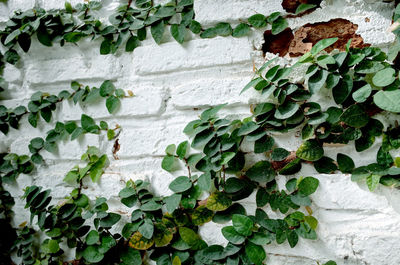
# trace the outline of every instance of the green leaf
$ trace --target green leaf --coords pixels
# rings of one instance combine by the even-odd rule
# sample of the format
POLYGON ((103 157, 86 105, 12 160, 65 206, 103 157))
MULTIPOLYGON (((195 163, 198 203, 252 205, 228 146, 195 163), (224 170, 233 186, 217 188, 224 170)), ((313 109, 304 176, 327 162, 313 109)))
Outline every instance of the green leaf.
POLYGON ((100 94, 102 97, 106 97, 110 96, 114 93, 116 89, 114 85, 110 80, 105 80, 100 87, 100 94))
POLYGON ((264 248, 261 246, 248 242, 245 247, 245 252, 250 261, 257 265, 262 265, 264 260, 266 259, 266 254, 264 248))
POLYGON ((316 161, 320 159, 324 155, 324 151, 322 147, 320 146, 316 140, 311 139, 304 142, 299 148, 296 153, 297 157, 307 161, 316 161))
POLYGON ((202 174, 198 179, 197 183, 199 188, 202 190, 206 191, 210 191, 212 183, 211 180, 211 175, 208 171, 207 173, 202 174))
POLYGON ((287 233, 287 237, 290 247, 293 248, 297 245, 299 239, 297 233, 295 231, 291 230, 290 229, 287 233))
POLYGON ((217 191, 217 192, 212 193, 207 200, 207 202, 206 207, 211 210, 214 211, 221 211, 225 210, 232 204, 232 200, 224 193, 220 192, 217 191))
POLYGON ((274 161, 282 161, 291 153, 285 149, 281 148, 275 148, 271 154, 271 159, 274 161))
POLYGON ((201 32, 202 28, 201 24, 198 22, 194 20, 192 20, 189 26, 189 29, 195 34, 199 34, 201 32))
POLYGON ((334 160, 328 157, 323 157, 317 161, 314 162, 314 166, 318 173, 332 174, 335 171, 337 170, 337 166, 334 161, 334 160))
POLYGON ((192 229, 185 227, 179 227, 179 234, 184 242, 186 242, 188 245, 193 246, 199 243, 197 242, 200 240, 201 240, 198 234, 193 231, 192 229))
POLYGON ((400 89, 395 89, 397 90, 387 91, 380 91, 375 94, 373 98, 374 103, 380 108, 384 110, 396 113, 400 113, 400 103, 399 105, 400 99, 400 89))
POLYGON ((261 28, 267 26, 267 24, 266 17, 264 15, 260 14, 256 14, 248 18, 248 22, 253 26, 256 28, 261 28))
POLYGON ((181 7, 193 5, 194 0, 181 0, 180 2, 179 0, 178 7, 181 7))
POLYGON ((373 78, 372 79, 373 84, 378 87, 383 87, 387 86, 391 84, 395 81, 396 71, 392 68, 387 68, 382 70, 381 70, 375 74, 373 78))
POLYGON ((173 16, 176 13, 175 8, 176 7, 170 6, 162 6, 155 12, 154 16, 162 18, 173 16))
POLYGON ((233 37, 237 37, 237 38, 245 36, 250 32, 250 26, 248 24, 244 23, 240 23, 239 25, 234 28, 232 35, 233 37))
POLYGON ((165 246, 169 244, 173 238, 173 234, 171 230, 172 229, 167 228, 163 223, 156 223, 155 225, 154 240, 156 247, 160 247, 165 246))
POLYGON ((284 120, 289 118, 293 116, 298 110, 299 109, 299 105, 294 102, 290 101, 286 101, 283 105, 279 106, 275 112, 274 117, 278 119, 284 120))
POLYGON ((263 188, 259 188, 256 194, 256 203, 257 207, 264 207, 269 201, 270 197, 266 190, 263 188))
POLYGON ((79 32, 72 32, 65 34, 63 37, 66 42, 76 43, 77 42, 83 37, 85 36, 85 35, 79 32))
POLYGON ((270 162, 266 161, 259 161, 249 169, 247 170, 246 175, 248 177, 252 180, 254 181, 261 182, 269 182, 273 180, 275 176, 275 172, 271 166, 270 162))
POLYGON ((104 39, 101 44, 100 47, 100 54, 102 55, 106 55, 111 53, 111 50, 112 44, 111 40, 107 39, 104 39))
POLYGON ((191 219, 193 224, 197 226, 202 225, 211 221, 214 214, 211 210, 207 209, 206 206, 203 205, 196 208, 191 215, 191 219))
POLYGON ((180 194, 174 194, 172 195, 164 198, 164 203, 165 201, 167 211, 170 213, 172 213, 175 209, 179 207, 180 202, 182 198, 182 195, 180 194))
POLYGON ((297 15, 311 9, 316 7, 318 5, 311 4, 307 4, 301 3, 297 8, 295 12, 296 16, 297 15))
POLYGON ((115 224, 121 219, 121 215, 113 213, 108 213, 108 215, 100 220, 100 227, 106 228, 110 228, 115 224))
POLYGON ((208 121, 210 119, 215 118, 217 113, 224 107, 228 104, 221 104, 206 110, 201 114, 200 118, 204 121, 208 121))
POLYGON ((311 51, 310 51, 312 56, 314 56, 323 50, 332 45, 336 42, 337 42, 338 38, 336 37, 334 38, 332 38, 324 39, 318 42, 312 47, 311 51))
POLYGON ((371 94, 372 93, 372 89, 371 85, 367 84, 366 85, 360 88, 354 92, 353 92, 352 96, 355 101, 361 103, 366 101, 371 94))
POLYGON ((386 168, 387 168, 391 167, 394 162, 394 161, 391 155, 388 151, 385 151, 382 145, 378 151, 377 156, 377 163, 382 166, 386 168))
POLYGON ((170 30, 171 34, 176 41, 181 44, 185 41, 184 40, 186 33, 186 29, 185 25, 181 24, 181 25, 176 24, 172 24, 170 30))
POLYGON ((177 256, 175 256, 172 262, 172 265, 181 265, 181 261, 179 257, 177 256))
POLYGON ((13 41, 13 40, 21 34, 21 30, 19 28, 15 30, 9 34, 8 35, 5 40, 4 43, 4 45, 6 45, 13 41))
POLYGON ((125 52, 126 50, 126 52, 130 52, 135 51, 133 50, 140 46, 140 42, 137 36, 131 36, 128 40, 126 44, 125 52))
POLYGON ((221 22, 217 24, 214 29, 215 33, 220 36, 230 36, 232 33, 232 28, 230 24, 228 23, 221 22))
POLYGON ((120 99, 114 96, 111 96, 107 98, 106 102, 106 106, 109 113, 111 114, 115 113, 116 110, 120 107, 121 103, 120 104, 120 99))
POLYGON ((253 79, 244 87, 240 93, 241 94, 247 90, 252 87, 254 87, 261 82, 265 81, 264 80, 264 79, 260 77, 256 77, 258 78, 253 79))
POLYGON ((271 150, 275 142, 273 138, 267 135, 266 135, 259 139, 260 140, 255 141, 254 147, 254 151, 256 154, 266 152, 271 150))
POLYGON ((184 159, 186 155, 188 148, 189 144, 188 141, 183 141, 185 142, 180 143, 177 148, 176 153, 180 159, 184 159))
POLYGON ((32 139, 30 143, 32 146, 34 148, 38 150, 42 148, 44 144, 44 140, 42 138, 38 137, 33 139, 32 139))
POLYGON ((298 189, 301 194, 305 196, 308 196, 314 193, 318 187, 319 185, 319 180, 315 178, 311 177, 307 177, 303 179, 302 179, 298 185, 298 189))
POLYGON ((280 16, 275 20, 272 23, 272 27, 271 31, 273 35, 276 35, 280 33, 285 30, 288 26, 288 23, 286 19, 280 16))
POLYGON ((215 133, 212 129, 207 129, 197 134, 194 138, 191 145, 193 148, 197 148, 201 147, 205 145, 214 137, 215 133))
POLYGON ((237 134, 239 135, 237 136, 242 136, 247 135, 259 128, 260 126, 255 123, 256 122, 251 121, 250 122, 244 123, 240 128, 237 134))
POLYGON ((222 259, 226 257, 226 255, 224 252, 224 247, 220 245, 212 245, 202 250, 203 255, 209 259, 214 260, 218 260, 222 259))
POLYGON ((90 117, 84 114, 82 114, 81 119, 81 125, 84 131, 85 130, 87 132, 94 133, 98 133, 99 129, 100 128, 96 125, 94 120, 90 117))
POLYGON ((125 248, 120 254, 121 260, 122 260, 124 265, 133 265, 142 264, 142 258, 140 252, 131 248, 125 248))
POLYGON ((271 243, 272 241, 272 235, 267 232, 255 232, 257 233, 253 233, 251 237, 249 239, 250 242, 255 244, 258 245, 263 246, 271 243))
POLYGON ((151 26, 151 33, 153 38, 157 44, 160 44, 162 40, 165 29, 163 20, 160 20, 160 21, 156 23, 151 26))
POLYGON ((37 30, 37 37, 40 43, 46 46, 52 46, 52 41, 48 32, 47 31, 46 27, 42 26, 37 30))
POLYGON ((100 238, 99 235, 99 234, 96 230, 92 230, 87 234, 86 239, 86 244, 89 245, 94 245, 98 243, 100 238))
POLYGON ((235 157, 236 153, 232 152, 223 152, 221 156, 221 160, 219 161, 219 165, 227 165, 229 161, 235 157))
POLYGON ((155 211, 156 211, 162 208, 162 205, 158 203, 153 200, 151 200, 147 202, 140 207, 141 210, 144 211, 148 212, 155 211))
POLYGON ((19 61, 20 57, 17 52, 13 49, 9 49, 9 50, 5 52, 4 57, 5 61, 13 65, 14 65, 19 61))
POLYGON ((246 236, 250 236, 252 233, 253 228, 254 224, 251 218, 247 217, 248 216, 238 214, 234 214, 232 217, 232 224, 235 231, 241 235, 246 236))
POLYGON ((246 237, 242 235, 237 232, 233 226, 227 226, 223 228, 222 229, 221 231, 223 236, 230 242, 234 244, 241 244, 245 241, 246 237))
POLYGON ((366 180, 367 184, 368 187, 371 192, 375 190, 377 187, 379 183, 381 177, 383 177, 380 175, 372 174, 368 176, 367 176, 366 180))
POLYGON ((151 220, 147 218, 145 218, 143 224, 139 227, 138 231, 142 234, 142 236, 148 239, 151 239, 153 235, 154 231, 154 226, 151 220))
POLYGON ((169 188, 173 191, 177 193, 180 193, 185 191, 191 188, 192 187, 192 183, 189 179, 189 178, 185 176, 182 176, 175 179, 175 180, 170 183, 169 188))
POLYGON ((149 248, 154 244, 154 240, 150 239, 147 239, 140 234, 140 232, 135 232, 129 241, 129 246, 132 248, 140 250, 145 250, 149 248))
POLYGON ((342 171, 344 173, 351 173, 351 172, 355 167, 355 165, 351 157, 348 156, 344 154, 338 153, 337 156, 337 161, 340 171, 342 171))
POLYGON ((323 69, 322 69, 318 71, 308 79, 308 87, 312 95, 316 93, 324 86, 328 76, 329 72, 323 69))
POLYGON ((348 125, 356 128, 360 128, 363 127, 368 124, 369 120, 369 117, 361 106, 357 104, 355 104, 351 106, 341 115, 340 120, 347 124, 348 125))
POLYGON ((101 261, 104 257, 105 256, 101 253, 99 251, 97 246, 87 246, 82 253, 83 258, 88 262, 93 263, 97 263, 101 261))

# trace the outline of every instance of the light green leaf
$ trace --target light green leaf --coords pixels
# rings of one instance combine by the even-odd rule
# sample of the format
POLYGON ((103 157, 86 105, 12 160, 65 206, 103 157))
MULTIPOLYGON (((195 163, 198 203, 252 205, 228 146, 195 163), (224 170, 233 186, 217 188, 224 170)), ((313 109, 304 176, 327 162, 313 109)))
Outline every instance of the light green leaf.
POLYGON ((360 128, 363 127, 368 124, 369 120, 369 117, 361 106, 357 104, 355 104, 351 106, 341 115, 340 120, 347 124, 348 125, 356 128, 360 128))
POLYGON ((395 80, 396 71, 392 68, 386 68, 376 73, 372 79, 373 84, 376 86, 380 87, 384 87, 389 85, 393 83, 395 80))
POLYGON ((316 161, 323 157, 324 152, 323 148, 320 146, 316 140, 311 139, 304 142, 299 148, 296 153, 297 157, 307 161, 316 161))
POLYGON ((185 191, 191 188, 192 187, 192 183, 187 176, 180 176, 170 183, 169 188, 176 193, 180 193, 185 191))
POLYGON ((399 105, 400 99, 400 89, 395 89, 397 90, 387 91, 380 91, 374 95, 373 100, 376 105, 380 108, 384 110, 396 113, 400 113, 400 103, 399 105))
POLYGON ((307 177, 303 179, 302 179, 298 185, 298 189, 301 194, 305 196, 308 196, 314 193, 318 187, 319 185, 319 180, 315 178, 311 177, 307 177))
POLYGON ((311 51, 310 51, 312 56, 314 56, 323 50, 332 45, 336 42, 337 42, 338 38, 336 37, 334 38, 332 38, 324 39, 318 42, 312 47, 311 51))
POLYGON ((253 228, 254 224, 251 218, 247 217, 248 216, 238 214, 234 214, 232 217, 232 224, 235 231, 241 235, 246 236, 250 236, 252 233, 253 228))
POLYGON ((163 20, 160 20, 160 21, 156 23, 151 26, 151 33, 153 37, 153 38, 157 44, 160 44, 162 40, 165 29, 164 23, 163 20))

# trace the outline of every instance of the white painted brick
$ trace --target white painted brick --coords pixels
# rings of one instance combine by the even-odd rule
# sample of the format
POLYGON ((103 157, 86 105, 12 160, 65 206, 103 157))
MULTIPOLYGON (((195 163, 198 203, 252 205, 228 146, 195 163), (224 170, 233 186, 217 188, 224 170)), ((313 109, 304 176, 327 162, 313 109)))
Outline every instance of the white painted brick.
POLYGON ((134 68, 136 73, 141 75, 163 73, 215 66, 219 66, 226 65, 244 63, 250 61, 250 54, 251 48, 249 43, 246 38, 235 39, 230 37, 221 38, 208 39, 194 40, 181 45, 174 42, 162 44, 159 46, 146 46, 135 49, 133 58, 134 68))
POLYGON ((76 80, 77 79, 114 79, 120 75, 121 67, 119 63, 118 58, 112 55, 100 55, 98 42, 93 42, 90 47, 84 42, 80 50, 68 44, 64 47, 58 47, 46 48, 37 43, 33 46, 31 51, 22 58, 26 60, 26 71, 25 76, 27 82, 35 84, 45 84, 55 82, 76 80), (46 53, 35 52, 42 49, 46 49, 46 53))
POLYGON ((285 12, 281 5, 281 1, 268 1, 268 2, 261 0, 248 0, 244 1, 240 0, 225 1, 221 0, 199 0, 194 2, 195 12, 196 15, 195 19, 199 21, 203 25, 207 25, 223 21, 236 21, 240 19, 246 19, 256 13, 260 13, 266 15, 268 15, 274 12, 285 12))
POLYGON ((258 93, 253 90, 248 92, 244 95, 238 95, 243 88, 251 79, 251 77, 247 78, 233 79, 202 79, 189 83, 185 83, 181 86, 177 87, 171 91, 171 103, 178 109, 186 109, 196 107, 201 107, 214 106, 219 104, 228 103, 229 105, 250 104, 264 102, 268 98, 263 97, 258 93))
POLYGON ((106 107, 106 100, 102 99, 94 104, 85 104, 83 105, 79 104, 75 105, 72 101, 64 101, 62 104, 62 108, 63 118, 66 120, 80 120, 81 113, 85 113, 93 118, 116 117, 124 116, 127 117, 143 117, 160 114, 164 103, 164 97, 165 91, 161 88, 153 87, 139 88, 132 88, 135 96, 121 99, 121 107, 117 112, 112 115, 110 115, 106 107))
POLYGON ((9 14, 12 16, 15 11, 20 10, 24 11, 32 8, 35 7, 36 0, 8 0, 7 3, 7 4, 9 8, 9 14))
MULTIPOLYGON (((224 103, 231 104, 219 112, 222 117, 241 119, 250 115, 248 104, 266 100, 252 89, 239 96, 240 91, 253 75, 253 62, 259 66, 264 59, 260 51, 253 51, 262 47, 262 30, 256 30, 247 38, 220 37, 212 39, 201 39, 197 36, 181 45, 164 36, 166 43, 157 46, 150 38, 132 54, 119 51, 116 55, 100 56, 99 51, 100 41, 82 41, 75 45, 67 44, 63 47, 45 47, 34 40, 28 54, 21 53, 22 59, 18 67, 7 65, 4 75, 9 84, 9 92, 3 94, 1 103, 11 108, 26 103, 31 94, 38 90, 55 94, 64 89, 70 90, 70 81, 76 80, 86 85, 98 86, 105 80, 112 80, 117 88, 134 91, 135 97, 123 99, 121 109, 114 115, 108 115, 104 101, 79 107, 65 101, 54 115, 56 121, 79 120, 83 112, 99 120, 105 119, 111 127, 118 123, 123 127, 119 139, 120 149, 116 154, 119 159, 113 159, 112 148, 115 141, 107 141, 104 135, 99 136, 89 134, 77 140, 60 143, 58 154, 52 154, 42 151, 47 163, 39 166, 32 175, 21 175, 15 184, 5 186, 16 198, 14 223, 17 225, 29 219, 29 214, 21 197, 25 186, 34 184, 53 190, 54 203, 63 198, 74 188, 62 182, 63 177, 76 164, 84 165, 78 161, 88 145, 99 146, 101 150, 109 156, 110 166, 97 184, 85 179, 84 191, 92 200, 101 195, 109 199, 110 210, 120 212, 126 220, 130 210, 119 203, 118 193, 128 180, 145 180, 151 182, 151 188, 157 196, 170 195, 169 184, 177 176, 187 174, 183 168, 174 174, 170 174, 161 169, 161 163, 165 148, 168 144, 177 144, 187 139, 182 130, 188 122, 195 119, 206 107, 224 103)), ((400 191, 381 187, 371 194, 365 184, 351 182, 349 175, 339 174, 332 175, 318 174, 313 166, 305 164, 297 176, 313 176, 319 179, 320 185, 316 193, 312 195, 314 216, 319 220, 317 241, 302 240, 292 250, 287 243, 280 245, 274 243, 266 247, 268 265, 312 265, 332 259, 337 261, 339 265, 398 265, 400 261, 400 246, 398 242, 400 227, 400 191)), ((338 18, 348 19, 359 26, 358 31, 367 43, 386 47, 395 37, 385 29, 391 24, 393 4, 386 4, 379 0, 322 0, 321 8, 300 18, 289 18, 289 25, 294 29, 306 24, 338 18)), ((226 1, 216 0, 195 0, 196 19, 206 27, 222 21, 230 22, 234 24, 256 13, 268 14, 276 11, 283 12, 281 1, 243 0, 226 1)), ((23 117, 20 130, 11 130, 9 134, 0 138, 0 150, 29 154, 27 146, 32 138, 45 135, 55 125, 40 121, 37 129, 32 128, 23 117)), ((47 9, 64 7, 64 1, 54 0, 8 0, 8 4, 0 3, 0 24, 15 10, 32 8, 36 4, 47 9)), ((325 148, 325 155, 334 158, 338 152, 351 155, 357 166, 374 162, 380 139, 371 149, 357 154, 352 144, 342 148, 325 148)), ((224 225, 209 223, 200 227, 200 235, 210 244, 227 244, 220 230, 224 225)), ((288 150, 295 150, 301 143, 301 139, 295 136, 299 132, 295 131, 286 135, 274 134, 277 145, 288 150)), ((110 15, 123 1, 103 0, 104 9, 97 13, 106 24, 110 15)), ((249 214, 253 214, 256 208, 254 192, 250 197, 241 201, 249 214)), ((333 103, 327 99, 328 93, 314 98, 325 109, 333 103)), ((293 80, 301 81, 305 69, 297 68, 292 75, 293 80)), ((278 183, 282 188, 288 177, 278 175, 278 183)), ((283 216, 266 208, 269 216, 274 218, 283 216)), ((279 59, 279 64, 292 64, 293 59, 279 59)), ((261 157, 248 155, 249 160, 261 157)), ((84 0, 72 0, 74 4, 84 0)), ((392 122, 399 117, 391 117, 392 122)))

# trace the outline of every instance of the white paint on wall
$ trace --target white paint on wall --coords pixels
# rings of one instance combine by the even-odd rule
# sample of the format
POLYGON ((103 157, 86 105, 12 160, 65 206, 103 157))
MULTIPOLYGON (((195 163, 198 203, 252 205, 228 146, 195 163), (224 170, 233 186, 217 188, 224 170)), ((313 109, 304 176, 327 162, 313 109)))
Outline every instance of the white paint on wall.
MULTIPOLYGON (((88 135, 76 141, 60 143, 58 155, 42 152, 47 162, 33 174, 20 176, 16 184, 6 186, 16 196, 21 196, 23 187, 34 184, 53 189, 54 200, 63 199, 73 188, 62 182, 63 175, 75 164, 88 145, 97 145, 110 156, 111 165, 98 184, 87 183, 86 191, 91 198, 105 196, 111 199, 110 205, 113 210, 121 210, 122 205, 117 203, 117 194, 128 179, 148 179, 157 195, 169 195, 168 183, 175 177, 161 170, 161 158, 167 145, 185 140, 182 130, 187 123, 195 118, 201 111, 193 108, 203 108, 226 102, 232 104, 221 113, 230 113, 237 117, 244 117, 250 114, 248 104, 261 101, 260 97, 254 90, 238 95, 242 88, 252 77, 253 62, 262 63, 261 52, 252 50, 262 45, 262 31, 257 30, 251 36, 238 39, 228 37, 203 40, 195 36, 181 46, 166 36, 166 43, 157 46, 151 39, 131 54, 119 52, 117 56, 103 56, 99 54, 99 42, 82 42, 77 45, 47 48, 34 41, 31 51, 24 55, 18 67, 7 65, 5 72, 10 91, 2 104, 14 106, 27 102, 31 94, 39 90, 55 93, 63 89, 68 89, 70 81, 75 80, 90 85, 99 85, 103 80, 112 79, 117 87, 133 91, 136 97, 122 100, 122 108, 114 115, 107 115, 104 103, 88 106, 76 106, 64 102, 55 116, 61 121, 78 120, 83 110, 98 119, 105 118, 111 125, 120 124, 123 128, 120 138, 119 160, 113 160, 111 153, 113 142, 107 142, 103 136, 88 135)), ((381 187, 372 194, 364 185, 351 182, 349 175, 341 174, 329 175, 317 174, 313 168, 305 165, 300 175, 317 177, 320 181, 320 188, 312 197, 314 214, 320 222, 317 231, 319 239, 315 241, 301 240, 293 250, 287 244, 267 246, 268 264, 315 265, 317 261, 335 260, 341 265, 400 265, 400 191, 381 187)), ((332 0, 322 2, 322 8, 300 18, 288 19, 293 29, 307 23, 329 20, 333 18, 345 18, 359 25, 358 32, 368 43, 386 48, 395 38, 386 31, 391 22, 393 5, 381 1, 345 0, 332 0), (371 22, 365 22, 367 16, 371 22)), ((277 11, 283 12, 279 0, 195 0, 196 17, 203 25, 211 25, 222 20, 235 23, 257 12, 266 14, 277 11)), ((0 138, 0 150, 28 154, 27 145, 33 137, 42 135, 54 125, 41 122, 38 129, 31 129, 24 117, 20 131, 13 130, 0 138)), ((9 14, 16 9, 27 9, 36 5, 48 8, 61 8, 64 1, 56 0, 8 0, 8 4, 0 3, 0 23, 6 21, 9 14)), ((355 156, 357 164, 369 163, 375 159, 376 148, 358 154, 352 145, 340 150, 327 150, 327 154, 334 158, 338 151, 355 156)), ((221 244, 227 243, 220 233, 221 225, 210 223, 203 226, 200 231, 203 238, 210 243, 221 244)), ((23 201, 17 197, 15 225, 29 219, 29 213, 23 207, 23 201)), ((291 136, 276 136, 279 146, 294 150, 299 143, 291 136)), ((105 6, 104 21, 119 1, 103 1, 105 6)), ((250 214, 255 208, 254 194, 243 202, 250 214)), ((326 103, 321 96, 321 105, 326 103)), ((286 178, 280 176, 281 183, 286 178)))

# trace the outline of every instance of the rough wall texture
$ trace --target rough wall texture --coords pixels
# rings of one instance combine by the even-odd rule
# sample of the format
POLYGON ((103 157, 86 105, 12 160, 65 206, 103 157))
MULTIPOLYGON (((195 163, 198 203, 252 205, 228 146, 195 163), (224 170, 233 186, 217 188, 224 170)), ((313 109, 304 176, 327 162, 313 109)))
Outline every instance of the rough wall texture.
MULTIPOLYGON (((68 88, 72 79, 88 85, 100 85, 104 79, 110 79, 120 88, 133 91, 136 96, 122 101, 122 108, 113 116, 108 115, 103 102, 96 105, 76 107, 65 101, 55 117, 59 120, 79 120, 82 110, 97 119, 103 118, 111 124, 120 124, 123 129, 119 139, 121 147, 118 153, 120 160, 114 160, 111 153, 113 142, 109 142, 102 136, 89 135, 77 140, 60 144, 58 155, 42 152, 47 162, 32 175, 20 175, 16 185, 7 186, 14 196, 22 196, 24 186, 33 184, 51 188, 55 199, 61 199, 73 189, 62 182, 63 175, 76 164, 88 145, 96 145, 109 155, 111 164, 98 184, 86 183, 86 192, 93 198, 100 195, 109 198, 112 209, 128 213, 118 202, 117 194, 128 179, 148 179, 157 195, 169 195, 168 183, 175 177, 162 170, 160 164, 166 145, 184 140, 183 127, 200 113, 202 108, 226 102, 230 104, 223 112, 242 117, 250 115, 248 104, 263 100, 254 92, 239 96, 239 92, 252 76, 253 63, 258 64, 264 60, 261 50, 263 31, 255 31, 251 36, 243 38, 220 37, 206 40, 190 35, 182 46, 166 36, 163 44, 157 45, 151 40, 146 41, 131 54, 121 52, 115 55, 100 56, 98 42, 80 42, 78 46, 70 45, 48 48, 35 43, 29 53, 23 55, 21 63, 16 67, 8 65, 5 70, 5 78, 10 83, 10 92, 2 103, 11 107, 27 102, 31 94, 37 91, 55 92, 68 88)), ((329 259, 334 259, 341 265, 400 265, 400 191, 380 187, 375 193, 369 192, 366 186, 351 182, 350 176, 341 174, 329 175, 317 174, 312 167, 304 166, 301 175, 315 175, 320 181, 320 188, 312 197, 314 214, 320 222, 317 232, 320 238, 313 242, 303 240, 292 250, 287 243, 280 245, 273 244, 267 247, 268 259, 267 263, 272 265, 285 264, 309 265, 329 259)), ((369 44, 385 48, 394 40, 394 36, 386 30, 390 26, 394 5, 377 0, 325 0, 317 10, 301 17, 289 19, 290 28, 296 29, 307 23, 314 23, 339 18, 346 19, 358 25, 357 33, 369 44)), ((217 22, 224 21, 235 23, 257 12, 267 14, 277 11, 285 12, 279 0, 195 0, 195 9, 197 20, 204 25, 212 25, 217 22)), ((19 131, 11 131, 7 137, 1 136, 0 149, 21 154, 29 153, 27 146, 33 137, 41 136, 53 126, 41 122, 38 130, 31 128, 25 119, 19 131)), ((15 10, 41 6, 47 9, 63 7, 63 0, 8 0, 8 4, 0 3, 0 24, 15 10)), ((377 148, 359 153, 350 145, 339 151, 351 155, 359 166, 374 161, 377 148)), ((208 243, 226 243, 220 231, 221 225, 210 223, 201 228, 201 234, 208 243)), ((276 136, 281 147, 295 151, 301 142, 293 136, 276 136)), ((22 201, 18 199, 14 210, 16 214, 15 223, 19 224, 29 218, 22 201)), ((118 1, 104 0, 104 18, 118 5, 118 1)), ((256 207, 254 195, 245 200, 248 213, 252 213, 256 207)), ((321 95, 322 106, 328 108, 330 103, 321 95)), ((337 150, 327 150, 327 155, 335 157, 337 150)), ((281 59, 282 64, 293 59, 281 59)))

